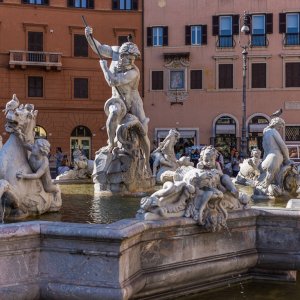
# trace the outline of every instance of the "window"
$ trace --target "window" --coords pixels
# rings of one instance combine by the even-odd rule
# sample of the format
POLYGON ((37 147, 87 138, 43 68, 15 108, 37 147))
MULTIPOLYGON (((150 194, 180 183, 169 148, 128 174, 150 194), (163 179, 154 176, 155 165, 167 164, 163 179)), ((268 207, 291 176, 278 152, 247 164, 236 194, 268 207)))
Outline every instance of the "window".
POLYGON ((285 86, 288 87, 300 87, 300 62, 286 62, 285 65, 285 86))
POLYGON ((300 32, 299 27, 299 13, 280 13, 279 16, 279 32, 281 33, 285 33, 284 44, 286 46, 300 45, 300 41, 299 36, 300 32))
POLYGON ((123 36, 118 36, 118 45, 120 46, 124 43, 128 42, 128 40, 127 36, 125 36, 121 35, 123 36))
POLYGON ((270 34, 273 33, 273 14, 261 14, 257 15, 252 15, 252 24, 251 22, 252 27, 251 34, 252 34, 251 39, 251 46, 258 47, 263 46, 267 46, 268 42, 266 35, 266 34, 270 34))
POLYGON ((202 45, 207 44, 207 25, 188 25, 187 27, 186 25, 185 40, 185 44, 188 45, 202 45))
POLYGON ((219 64, 218 67, 219 74, 218 79, 219 79, 218 82, 219 89, 232 89, 233 87, 233 64, 219 64))
POLYGON ((185 74, 184 70, 171 70, 170 73, 170 90, 181 90, 185 89, 185 74))
POLYGON ((86 39, 85 35, 78 34, 74 34, 74 56, 77 57, 88 57, 88 43, 86 39))
POLYGON ((230 15, 228 16, 213 16, 213 35, 218 36, 218 39, 217 46, 223 48, 234 47, 234 42, 233 35, 238 35, 239 33, 239 15, 230 15))
POLYGON ((300 126, 285 126, 285 139, 287 142, 296 141, 300 141, 300 126))
POLYGON ((29 76, 28 79, 28 97, 43 97, 43 77, 33 76, 29 76))
POLYGON ((68 0, 68 5, 69 7, 82 8, 88 8, 93 9, 94 7, 94 0, 68 0))
POLYGON ((164 26, 160 26, 156 27, 148 27, 147 30, 147 46, 167 46, 168 44, 168 27, 164 26))
POLYGON ((88 98, 88 79, 86 78, 74 78, 74 98, 80 98, 80 99, 84 98, 84 99, 88 98))
POLYGON ((49 4, 49 0, 23 0, 22 3, 25 4, 30 4, 43 5, 47 5, 49 4))
POLYGON ((151 82, 151 89, 154 90, 162 90, 164 89, 163 82, 163 71, 152 71, 151 82))
POLYGON ((43 52, 43 33, 41 32, 30 32, 29 30, 28 35, 28 51, 30 51, 31 52, 27 53, 27 59, 28 61, 37 62, 45 62, 46 60, 46 56, 43 52), (36 52, 38 53, 33 53, 36 52))
POLYGON ((29 31, 28 34, 28 51, 43 51, 43 32, 35 32, 29 31))
POLYGON ((47 139, 47 134, 46 130, 42 127, 38 125, 34 128, 34 130, 35 134, 34 139, 37 139, 42 138, 47 139))
POLYGON ((138 0, 113 0, 112 3, 112 9, 115 10, 138 10, 138 0))
POLYGON ((266 63, 252 63, 251 67, 252 67, 251 87, 254 88, 266 88, 266 63))
POLYGON ((190 75, 190 88, 193 89, 202 89, 202 70, 191 70, 190 75))
POLYGON ((265 15, 253 15, 252 18, 252 37, 251 42, 252 46, 265 46, 266 42, 265 41, 265 15))

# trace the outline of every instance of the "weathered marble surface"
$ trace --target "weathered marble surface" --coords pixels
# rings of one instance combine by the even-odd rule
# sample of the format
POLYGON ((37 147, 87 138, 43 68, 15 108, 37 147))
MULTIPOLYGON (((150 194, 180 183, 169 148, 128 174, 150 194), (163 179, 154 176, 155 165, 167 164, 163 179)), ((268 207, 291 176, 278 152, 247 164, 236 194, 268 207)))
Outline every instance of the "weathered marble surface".
POLYGON ((177 217, 188 217, 194 219, 200 225, 213 231, 226 227, 226 222, 229 210, 236 210, 248 208, 250 199, 246 194, 239 192, 229 176, 223 173, 216 159, 217 151, 213 146, 202 147, 200 155, 199 162, 196 168, 188 164, 179 165, 175 171, 166 171, 161 175, 161 179, 164 183, 162 188, 151 195, 142 198, 140 206, 137 215, 138 218, 146 220, 156 220, 177 217))
POLYGON ((153 161, 153 175, 156 179, 157 184, 162 182, 161 177, 164 172, 169 171, 174 171, 180 166, 176 158, 175 154, 174 147, 180 137, 180 133, 175 129, 171 129, 167 136, 151 154, 153 161))
POLYGON ((128 193, 132 193, 149 190, 155 185, 152 175, 149 162, 150 156, 150 142, 148 136, 148 126, 149 118, 146 117, 143 106, 143 102, 139 94, 138 88, 140 79, 140 73, 138 68, 135 64, 135 59, 140 58, 140 52, 137 46, 130 40, 120 46, 122 47, 103 45, 91 36, 92 28, 86 26, 85 31, 87 40, 94 52, 100 56, 100 66, 107 83, 112 89, 112 97, 107 100, 104 106, 104 110, 107 116, 106 125, 108 140, 108 145, 98 150, 96 154, 93 175, 93 179, 96 193, 106 192, 123 194, 128 193), (106 59, 112 59, 109 67, 106 59))
POLYGON ((251 158, 245 159, 241 165, 240 163, 240 170, 234 181, 235 183, 248 186, 255 187, 256 183, 261 171, 261 152, 258 148, 254 148, 251 152, 251 158))
POLYGON ((58 186, 52 184, 50 173, 49 162, 47 156, 50 150, 50 145, 47 140, 38 139, 34 141, 34 130, 38 111, 34 109, 34 105, 30 104, 21 105, 15 94, 13 98, 7 103, 4 111, 6 120, 5 128, 6 132, 10 135, 8 140, 3 146, 0 151, 0 215, 1 219, 5 218, 14 219, 20 219, 30 215, 38 215, 50 211, 58 211, 62 205, 60 191, 58 186))
POLYGON ((176 218, 158 221, 123 220, 109 225, 81 224, 54 222, 34 222, 0 225, 0 296, 6 300, 21 299, 113 299, 172 299, 177 296, 215 288, 248 279, 266 279, 295 280, 293 271, 300 270, 300 233, 299 228, 300 210, 262 208, 252 208, 248 210, 229 212, 227 223, 230 231, 209 232, 189 218, 176 218))
POLYGON ((93 172, 94 165, 94 161, 92 160, 86 159, 88 158, 84 155, 83 155, 81 150, 80 149, 76 149, 73 153, 74 167, 73 169, 67 171, 62 174, 58 175, 55 182, 65 181, 70 182, 70 181, 75 182, 78 180, 83 180, 91 178, 91 176, 93 172))
POLYGON ((297 197, 300 180, 297 169, 289 157, 289 152, 287 147, 279 132, 281 130, 285 128, 285 121, 279 117, 273 117, 271 120, 269 125, 264 129, 263 136, 263 142, 264 156, 260 168, 260 174, 255 185, 254 194, 252 197, 254 200, 258 199, 270 199, 281 196, 292 197, 297 197))

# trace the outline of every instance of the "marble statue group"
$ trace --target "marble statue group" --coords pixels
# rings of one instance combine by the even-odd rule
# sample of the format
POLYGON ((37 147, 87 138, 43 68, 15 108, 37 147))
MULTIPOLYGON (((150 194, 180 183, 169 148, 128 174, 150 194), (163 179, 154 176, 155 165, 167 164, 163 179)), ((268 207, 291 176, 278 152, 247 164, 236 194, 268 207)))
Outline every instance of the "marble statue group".
POLYGON ((2 218, 14 220, 33 215, 38 215, 50 211, 58 211, 62 204, 61 195, 59 187, 52 183, 49 166, 48 155, 50 151, 50 145, 48 141, 44 139, 34 139, 34 130, 38 113, 32 104, 21 105, 15 93, 12 98, 6 105, 4 112, 6 120, 5 129, 10 137, 0 150, 0 207, 2 218))
POLYGON ((108 139, 108 145, 98 150, 95 159, 93 178, 95 185, 95 192, 132 193, 146 190, 153 187, 154 183, 152 176, 149 162, 150 156, 150 142, 148 136, 148 124, 149 120, 145 115, 142 99, 139 94, 138 87, 140 78, 140 74, 139 70, 135 64, 135 60, 140 57, 140 52, 136 44, 129 40, 121 46, 110 46, 102 44, 92 37, 92 28, 86 26, 85 33, 88 42, 94 52, 100 55, 100 66, 107 83, 112 89, 112 96, 106 102, 104 106, 104 110, 107 116, 106 124, 108 139), (107 59, 111 59, 111 63, 108 68, 107 59))
MULTIPOLYGON (((263 133, 263 159, 259 148, 252 149, 250 158, 244 160, 237 176, 234 180, 224 173, 217 160, 218 152, 213 146, 202 147, 197 167, 192 163, 189 157, 175 158, 174 147, 180 137, 180 133, 175 129, 171 129, 165 139, 150 154, 150 144, 148 136, 148 119, 145 114, 142 101, 138 89, 140 73, 134 61, 140 57, 140 51, 130 38, 119 47, 102 44, 92 37, 93 29, 87 26, 84 31, 90 47, 100 56, 100 67, 107 83, 112 88, 112 96, 105 102, 104 110, 107 117, 106 126, 108 139, 107 145, 96 151, 95 161, 88 160, 77 148, 73 154, 75 168, 60 175, 56 180, 93 178, 96 193, 105 193, 132 194, 139 192, 152 191, 152 194, 141 199, 137 217, 146 220, 155 220, 174 217, 189 217, 206 228, 213 231, 225 227, 229 211, 249 208, 250 197, 239 191, 238 185, 247 185, 253 188, 252 200, 269 199, 286 196, 290 197, 297 196, 300 182, 297 169, 289 157, 288 149, 280 134, 285 125, 284 120, 278 116, 273 117, 263 133), (161 188, 153 192, 154 184, 162 184, 161 188), (111 59, 111 63, 108 67, 107 59, 111 59), (150 159, 153 163, 151 168, 150 159)), ((32 104, 21 104, 14 94, 12 98, 6 105, 4 112, 6 120, 5 129, 9 135, 9 139, 0 150, 0 208, 2 216, 13 219, 59 210, 62 204, 60 188, 51 181, 48 157, 50 145, 46 139, 34 139, 34 130, 38 113, 32 104)))

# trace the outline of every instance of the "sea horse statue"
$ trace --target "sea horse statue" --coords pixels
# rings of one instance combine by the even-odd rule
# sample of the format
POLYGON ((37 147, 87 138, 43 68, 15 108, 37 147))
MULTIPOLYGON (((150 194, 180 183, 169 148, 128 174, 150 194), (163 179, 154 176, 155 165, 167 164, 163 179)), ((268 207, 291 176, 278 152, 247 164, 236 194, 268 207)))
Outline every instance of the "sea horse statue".
POLYGON ((46 155, 50 150, 50 145, 48 141, 44 140, 37 140, 34 143, 34 130, 38 111, 34 109, 34 105, 30 104, 20 104, 18 99, 14 93, 11 101, 8 102, 4 111, 6 119, 5 130, 10 134, 9 138, 0 151, 0 211, 2 215, 2 220, 7 219, 21 219, 31 215, 39 215, 49 211, 58 211, 62 204, 60 191, 58 187, 52 184, 48 160, 46 155))

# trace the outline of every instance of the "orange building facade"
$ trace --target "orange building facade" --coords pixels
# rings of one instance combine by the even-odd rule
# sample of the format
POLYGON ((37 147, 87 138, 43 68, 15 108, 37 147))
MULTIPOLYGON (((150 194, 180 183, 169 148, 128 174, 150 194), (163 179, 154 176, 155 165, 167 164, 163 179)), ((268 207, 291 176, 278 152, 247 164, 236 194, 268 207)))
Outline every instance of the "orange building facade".
POLYGON ((246 77, 246 133, 248 150, 256 146, 261 147, 263 128, 268 124, 271 114, 280 108, 284 109, 282 116, 286 122, 286 128, 283 134, 288 144, 300 144, 300 138, 300 7, 299 1, 284 0, 280 1, 260 0, 147 0, 144 4, 145 17, 144 22, 144 57, 145 95, 144 100, 145 110, 150 119, 150 133, 152 141, 156 143, 165 137, 169 128, 177 128, 181 133, 181 143, 183 147, 202 144, 213 144, 229 154, 231 148, 239 148, 242 134, 242 49, 239 44, 247 45, 250 40, 253 46, 248 49, 246 77), (243 24, 242 14, 246 10, 250 15, 250 35, 241 35, 240 30, 243 24))
MULTIPOLYGON (((72 151, 77 145, 83 148, 84 152, 89 158, 93 158, 95 152, 102 146, 106 145, 107 137, 105 126, 106 118, 103 109, 104 103, 111 95, 111 90, 105 81, 99 66, 98 58, 88 46, 84 36, 84 25, 81 17, 83 14, 94 31, 94 37, 103 43, 110 45, 118 45, 125 41, 127 34, 132 34, 135 42, 142 49, 142 3, 134 0, 104 0, 98 1, 82 0, 2 0, 0 4, 0 93, 1 107, 5 107, 6 102, 11 99, 14 92, 22 103, 32 103, 39 112, 37 120, 36 136, 46 137, 51 145, 53 155, 56 147, 61 147, 64 153, 71 156, 72 151)), ((8 136, 4 130, 4 113, 0 121, 0 132, 5 142, 8 136)), ((136 63, 141 69, 141 60, 136 63)))

